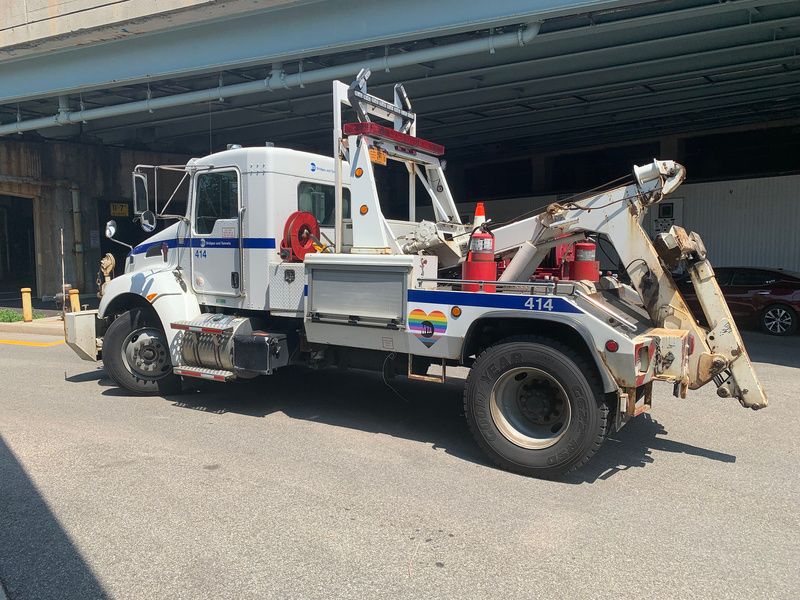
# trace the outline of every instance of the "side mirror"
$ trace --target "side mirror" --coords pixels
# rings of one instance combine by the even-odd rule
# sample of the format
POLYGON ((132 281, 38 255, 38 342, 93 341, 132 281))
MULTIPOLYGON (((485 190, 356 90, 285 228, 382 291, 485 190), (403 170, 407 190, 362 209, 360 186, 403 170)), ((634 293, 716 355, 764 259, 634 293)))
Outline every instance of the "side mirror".
POLYGON ((140 215, 149 209, 148 184, 146 174, 134 172, 133 175, 133 196, 134 214, 140 215))
POLYGON ((115 220, 110 220, 106 223, 105 230, 105 237, 116 243, 125 247, 132 251, 132 246, 124 242, 114 239, 114 237, 117 231, 117 224, 115 220))
POLYGON ((156 216, 154 212, 149 210, 145 210, 140 217, 140 223, 142 228, 146 233, 150 233, 154 231, 156 227, 156 216))

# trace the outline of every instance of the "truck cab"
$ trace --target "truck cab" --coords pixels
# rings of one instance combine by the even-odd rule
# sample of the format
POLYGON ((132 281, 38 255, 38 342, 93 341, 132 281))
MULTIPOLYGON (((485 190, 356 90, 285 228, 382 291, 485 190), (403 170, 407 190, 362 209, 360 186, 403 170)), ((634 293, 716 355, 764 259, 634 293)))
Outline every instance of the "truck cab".
MULTIPOLYGON (((201 306, 220 306, 229 308, 269 310, 269 280, 263 276, 265 269, 281 262, 280 247, 286 221, 296 211, 310 212, 317 219, 323 239, 332 244, 336 238, 333 226, 335 196, 332 158, 271 146, 255 148, 235 148, 190 161, 185 168, 190 177, 187 213, 175 223, 133 248, 126 264, 126 273, 151 269, 163 270, 179 267, 186 275, 188 284, 201 306)), ((349 190, 345 182, 345 218, 349 220, 349 190)), ((135 173, 140 176, 153 169, 140 165, 135 173)))

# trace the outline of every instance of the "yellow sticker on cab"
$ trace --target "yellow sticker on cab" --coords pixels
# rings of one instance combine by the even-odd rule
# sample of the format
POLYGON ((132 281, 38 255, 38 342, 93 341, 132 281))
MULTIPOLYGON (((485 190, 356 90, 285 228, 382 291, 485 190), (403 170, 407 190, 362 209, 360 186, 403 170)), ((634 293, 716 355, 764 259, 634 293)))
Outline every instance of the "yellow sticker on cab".
POLYGON ((381 165, 387 165, 387 153, 383 150, 379 148, 374 146, 369 146, 369 154, 371 162, 381 165))

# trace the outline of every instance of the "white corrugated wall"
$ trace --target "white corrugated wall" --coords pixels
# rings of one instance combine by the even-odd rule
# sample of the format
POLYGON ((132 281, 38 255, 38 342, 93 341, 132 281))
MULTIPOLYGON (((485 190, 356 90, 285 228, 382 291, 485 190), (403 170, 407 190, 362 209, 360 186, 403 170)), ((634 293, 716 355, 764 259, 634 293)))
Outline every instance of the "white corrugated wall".
POLYGON ((789 176, 682 185, 674 195, 683 197, 684 227, 700 234, 707 248, 712 264, 719 266, 757 266, 790 269, 800 271, 800 176, 789 176))
MULTIPOLYGON (((672 196, 683 199, 683 222, 678 224, 701 235, 707 248, 711 262, 716 266, 755 266, 781 268, 800 271, 800 175, 760 178, 692 184, 684 183, 672 196)), ((533 209, 539 209, 556 200, 555 195, 486 201, 487 217, 500 222, 533 209)), ((461 216, 471 216, 474 210, 474 203, 457 203, 461 216)), ((418 214, 429 218, 430 210, 419 209, 418 214)))

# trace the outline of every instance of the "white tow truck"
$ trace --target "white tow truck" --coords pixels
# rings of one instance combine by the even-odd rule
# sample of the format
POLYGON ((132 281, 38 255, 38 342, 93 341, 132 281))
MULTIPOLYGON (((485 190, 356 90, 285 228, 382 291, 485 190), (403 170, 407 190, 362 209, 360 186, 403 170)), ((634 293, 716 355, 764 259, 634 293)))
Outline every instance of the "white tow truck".
MULTIPOLYGON (((465 414, 477 442, 500 467, 530 475, 552 478, 582 465, 596 452, 606 435, 650 407, 654 381, 670 382, 677 397, 713 381, 719 396, 735 398, 745 407, 759 409, 768 403, 718 285, 700 237, 675 226, 652 242, 640 225, 647 210, 678 187, 686 175, 682 165, 661 159, 637 168, 627 184, 556 204, 537 214, 499 225, 462 223, 441 166, 442 147, 416 137, 416 116, 402 85, 397 85, 392 103, 367 93, 368 70, 349 85, 334 81, 334 157, 274 147, 234 148, 190 161, 184 166, 138 166, 134 173, 134 207, 145 231, 153 232, 158 218, 177 221, 130 250, 123 274, 106 283, 99 309, 66 315, 66 341, 84 360, 102 360, 108 375, 122 387, 140 394, 175 393, 185 377, 222 382, 271 374, 288 365, 369 369, 436 382, 445 381, 448 366, 469 366, 464 395, 465 414), (608 275, 595 281, 536 279, 535 269, 555 245, 583 240, 587 235, 602 235, 614 245, 630 285, 608 275), (497 282, 442 278, 439 273, 467 261, 475 231, 493 235, 495 255, 509 260, 497 282), (402 162, 408 171, 408 220, 386 219, 377 194, 375 169, 389 160, 402 162), (153 182, 164 169, 181 171, 190 184, 186 215, 169 215, 169 204, 150 210, 153 182), (684 302, 669 272, 680 266, 689 273, 704 313, 702 327, 684 302), (416 181, 428 192, 433 219, 416 221, 416 181), (347 111, 355 116, 351 123, 342 122, 347 111)), ((115 223, 109 222, 106 235, 113 238, 115 223)))

